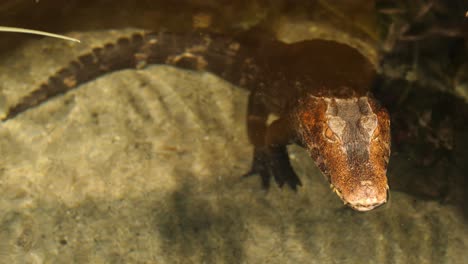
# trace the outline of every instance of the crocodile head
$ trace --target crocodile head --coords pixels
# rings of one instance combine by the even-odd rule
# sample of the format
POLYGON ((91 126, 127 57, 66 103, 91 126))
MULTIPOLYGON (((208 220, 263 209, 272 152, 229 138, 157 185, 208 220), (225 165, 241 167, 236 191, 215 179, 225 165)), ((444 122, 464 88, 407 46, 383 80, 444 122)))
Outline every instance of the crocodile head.
POLYGON ((358 211, 366 211, 371 210, 387 202, 388 187, 386 174, 390 151, 390 122, 388 112, 371 97, 367 96, 342 99, 312 96, 308 96, 299 101, 298 106, 293 110, 296 129, 300 132, 300 141, 308 150, 311 156, 322 172, 328 179, 332 188, 345 204, 358 211))

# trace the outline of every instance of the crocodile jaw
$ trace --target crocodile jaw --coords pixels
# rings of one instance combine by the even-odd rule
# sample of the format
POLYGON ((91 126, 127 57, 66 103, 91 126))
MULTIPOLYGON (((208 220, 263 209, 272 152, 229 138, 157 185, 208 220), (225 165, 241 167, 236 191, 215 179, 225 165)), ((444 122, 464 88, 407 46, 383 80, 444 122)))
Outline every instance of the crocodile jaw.
POLYGON ((357 211, 364 212, 372 210, 386 203, 388 198, 388 185, 386 186, 386 190, 385 194, 381 192, 370 186, 365 186, 359 189, 356 193, 352 195, 344 196, 338 189, 331 185, 332 190, 339 196, 344 203, 346 205, 357 211))

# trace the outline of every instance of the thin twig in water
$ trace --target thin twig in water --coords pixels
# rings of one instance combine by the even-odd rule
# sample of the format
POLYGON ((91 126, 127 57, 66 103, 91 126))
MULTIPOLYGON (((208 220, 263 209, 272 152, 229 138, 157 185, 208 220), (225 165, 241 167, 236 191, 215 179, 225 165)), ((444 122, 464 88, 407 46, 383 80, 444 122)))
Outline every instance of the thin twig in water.
POLYGON ((7 32, 25 33, 30 34, 40 35, 57 38, 71 41, 78 42, 79 44, 80 40, 65 36, 51 33, 42 31, 26 29, 23 28, 9 27, 0 26, 0 31, 7 32))

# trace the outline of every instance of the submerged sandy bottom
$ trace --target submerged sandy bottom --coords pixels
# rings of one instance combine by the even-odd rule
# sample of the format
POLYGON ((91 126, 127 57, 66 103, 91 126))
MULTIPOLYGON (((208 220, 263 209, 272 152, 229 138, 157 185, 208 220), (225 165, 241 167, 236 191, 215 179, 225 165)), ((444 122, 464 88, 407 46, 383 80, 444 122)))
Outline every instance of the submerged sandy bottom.
MULTIPOLYGON (((209 74, 183 71, 168 67, 154 66, 140 71, 128 70, 107 75, 0 125, 0 263, 467 263, 468 235, 466 221, 458 208, 433 201, 422 201, 410 195, 393 191, 390 204, 369 213, 354 212, 344 207, 303 150, 295 146, 290 149, 293 163, 304 186, 296 193, 286 188, 282 190, 275 186, 268 192, 261 191, 259 178, 242 179, 241 175, 249 169, 252 149, 247 140, 245 130, 245 117, 247 93, 209 74)), ((27 83, 36 76, 23 77, 7 71, 6 62, 2 66, 5 98, 17 98, 36 83, 27 83), (10 83, 19 83, 23 86, 16 89, 10 83)), ((23 63, 32 69, 48 63, 28 56, 23 63)))

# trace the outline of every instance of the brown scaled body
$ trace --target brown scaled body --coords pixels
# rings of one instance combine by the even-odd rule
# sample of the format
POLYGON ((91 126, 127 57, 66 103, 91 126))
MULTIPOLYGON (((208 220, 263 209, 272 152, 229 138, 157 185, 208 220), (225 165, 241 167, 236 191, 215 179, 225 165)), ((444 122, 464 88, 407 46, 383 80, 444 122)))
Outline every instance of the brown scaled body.
POLYGON ((344 202, 355 210, 368 211, 386 202, 388 187, 386 173, 390 150, 390 123, 388 114, 371 95, 370 91, 375 75, 373 65, 355 49, 343 44, 321 40, 311 40, 288 45, 277 42, 270 46, 266 45, 261 46, 262 54, 275 54, 259 59, 260 75, 269 76, 262 80, 262 85, 253 90, 250 100, 248 124, 250 139, 256 147, 254 165, 250 173, 260 173, 266 186, 269 178, 274 177, 280 186, 286 183, 295 189, 301 182, 286 159, 282 161, 275 158, 287 156, 285 145, 292 142, 300 144, 306 148, 317 165, 329 181, 333 189, 344 202), (280 118, 268 126, 266 122, 269 114, 277 114, 280 118))
POLYGON ((166 64, 187 69, 209 71, 235 84, 251 90, 247 120, 249 138, 255 149, 252 169, 246 175, 260 174, 264 186, 268 187, 271 177, 281 186, 286 184, 295 190, 301 183, 290 164, 286 144, 297 143, 305 147, 330 182, 334 190, 346 204, 357 210, 363 211, 370 210, 387 201, 387 187, 386 170, 390 152, 389 117, 370 94, 375 72, 373 65, 355 49, 332 41, 312 40, 289 44, 285 44, 269 38, 247 35, 236 40, 220 35, 203 33, 177 34, 162 32, 135 35, 130 38, 121 38, 116 43, 106 45, 80 57, 52 76, 43 84, 10 108, 3 120, 5 121, 54 97, 67 92, 106 73, 127 68, 140 68, 150 64, 166 64), (270 124, 266 123, 271 113, 280 118, 270 124))

